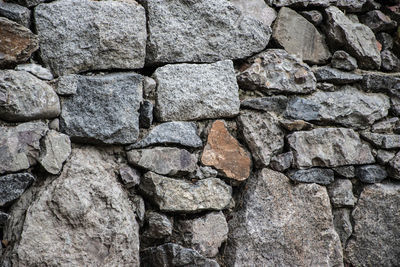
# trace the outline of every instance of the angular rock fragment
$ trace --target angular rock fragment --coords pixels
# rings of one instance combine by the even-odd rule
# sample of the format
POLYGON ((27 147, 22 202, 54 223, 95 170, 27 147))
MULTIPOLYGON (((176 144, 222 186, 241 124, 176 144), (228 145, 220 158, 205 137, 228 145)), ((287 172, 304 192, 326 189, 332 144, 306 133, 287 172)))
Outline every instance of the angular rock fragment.
POLYGON ((16 22, 29 29, 31 22, 31 12, 28 8, 12 3, 5 2, 1 1, 0 4, 0 16, 4 17, 8 19, 16 22))
POLYGON ((284 96, 271 96, 269 97, 254 98, 242 100, 240 104, 241 108, 245 108, 263 111, 275 112, 279 114, 284 112, 286 108, 286 106, 288 102, 288 98, 284 96))
POLYGON ((58 76, 66 74, 82 72, 92 70, 119 69, 135 69, 144 67, 146 39, 146 20, 145 11, 142 6, 133 1, 100 1, 78 0, 64 0, 40 5, 34 9, 35 24, 40 41, 40 54, 45 64, 51 68, 54 74, 58 76))
POLYGON ((310 22, 316 26, 320 25, 321 24, 323 20, 323 16, 322 13, 316 10, 313 10, 309 11, 303 11, 299 13, 304 17, 310 22))
POLYGON ((335 229, 339 236, 342 244, 342 247, 345 248, 347 241, 351 235, 353 230, 353 228, 351 222, 350 215, 351 211, 349 209, 343 208, 339 208, 341 209, 334 209, 332 210, 333 216, 333 221, 335 228, 335 229))
POLYGON ((395 29, 397 25, 397 22, 392 20, 381 11, 379 10, 372 10, 361 16, 360 17, 360 22, 366 25, 375 32, 388 31, 395 29))
POLYGON ((377 133, 400 133, 400 118, 396 117, 392 117, 376 123, 371 127, 371 131, 377 133))
POLYGON ((157 239, 162 239, 172 235, 173 229, 173 221, 171 221, 169 217, 164 214, 152 211, 148 211, 150 212, 146 212, 146 218, 147 226, 145 232, 143 233, 144 237, 148 238, 157 239))
POLYGON ((335 3, 337 1, 335 0, 315 0, 311 1, 307 0, 266 0, 267 4, 276 6, 277 7, 291 6, 300 7, 316 6, 321 7, 326 7, 330 5, 331 3, 335 3))
POLYGON ((390 34, 383 32, 379 33, 376 36, 377 39, 382 46, 382 50, 391 50, 393 47, 393 38, 390 34))
POLYGON ((264 0, 230 0, 230 2, 240 10, 241 10, 244 15, 252 17, 262 22, 267 26, 271 26, 272 22, 273 23, 277 16, 277 12, 272 8, 267 5, 264 0))
POLYGON ((201 179, 212 178, 216 178, 218 174, 218 171, 210 167, 206 166, 199 166, 196 170, 196 171, 190 174, 189 177, 191 179, 201 179))
POLYGON ((62 99, 62 110, 60 120, 60 127, 62 131, 70 136, 73 141, 112 144, 128 144, 136 141, 139 133, 139 110, 142 99, 142 83, 143 79, 141 75, 134 73, 115 73, 102 76, 89 76, 77 75, 77 90, 76 94, 62 99))
POLYGON ((345 251, 347 260, 355 266, 400 266, 400 259, 398 256, 400 253, 400 229, 397 227, 400 223, 400 213, 399 209, 400 197, 400 184, 375 184, 365 187, 355 208, 352 215, 355 224, 354 227, 353 237, 349 240, 345 251))
POLYGON ((358 74, 345 72, 326 66, 314 68, 313 69, 314 74, 318 82, 327 82, 335 84, 344 84, 355 83, 361 81, 363 78, 363 76, 358 74))
POLYGON ((331 202, 334 207, 352 207, 355 205, 356 199, 353 194, 353 188, 352 183, 350 180, 346 179, 338 179, 334 181, 334 182, 327 186, 328 193, 331 202))
POLYGON ((351 71, 356 69, 358 67, 357 60, 349 55, 348 53, 342 50, 339 50, 334 53, 332 57, 331 64, 333 68, 339 69, 347 71, 351 71))
POLYGON ((209 118, 232 117, 238 114, 240 105, 239 96, 239 89, 236 80, 232 61, 227 60, 209 64, 183 64, 167 65, 156 70, 153 76, 157 82, 156 103, 156 114, 160 121, 186 120, 197 120, 209 118))
POLYGON ((144 79, 143 90, 143 94, 145 98, 154 99, 155 97, 155 93, 157 85, 157 83, 153 78, 145 76, 144 79))
POLYGON ((198 130, 196 124, 192 122, 178 122, 169 122, 160 124, 155 127, 150 131, 148 135, 138 142, 128 147, 128 149, 141 148, 153 145, 165 144, 178 145, 197 148, 202 146, 202 142, 197 132, 198 130))
POLYGON ((334 170, 336 174, 345 178, 354 178, 355 176, 355 167, 353 166, 341 166, 343 167, 339 167, 331 168, 334 170))
POLYGON ((340 8, 350 12, 360 12, 364 6, 368 1, 369 0, 355 0, 357 1, 351 0, 334 0, 334 5, 335 5, 340 8))
POLYGON ((15 70, 20 71, 24 71, 28 72, 32 74, 38 78, 44 80, 51 80, 54 78, 52 74, 49 69, 44 68, 40 65, 32 63, 28 64, 21 64, 16 66, 15 70))
POLYGON ((394 53, 389 50, 383 50, 381 53, 382 64, 381 66, 382 70, 391 72, 395 72, 400 71, 400 60, 394 53))
POLYGON ((393 149, 400 148, 400 135, 390 134, 384 134, 365 132, 361 132, 361 136, 365 139, 370 142, 374 145, 381 148, 386 149, 393 149))
POLYGON ((141 174, 139 171, 126 165, 119 168, 120 179, 121 177, 122 182, 128 189, 140 184, 141 174))
POLYGON ((250 58, 241 68, 237 78, 238 82, 241 88, 249 90, 260 90, 268 94, 279 93, 298 93, 305 94, 315 91, 316 87, 316 80, 310 68, 296 57, 288 54, 285 50, 279 49, 269 49, 250 58))
POLYGON ((65 75, 60 77, 56 80, 55 89, 55 90, 59 95, 66 96, 72 95, 77 93, 78 87, 80 83, 80 75, 71 74, 69 75, 65 75))
POLYGON ((153 122, 153 105, 150 101, 146 100, 144 100, 141 105, 140 109, 139 124, 141 128, 150 128, 153 122))
POLYGON ((298 131, 314 129, 312 124, 302 120, 288 120, 284 119, 279 121, 281 126, 287 130, 292 132, 294 131, 298 131))
POLYGON ((0 70, 0 118, 6 121, 18 122, 39 119, 47 119, 57 117, 60 113, 60 104, 58 96, 54 91, 51 86, 27 72, 23 71, 4 70, 0 70))
POLYGON ((17 23, 5 18, 0 17, 0 67, 2 68, 22 63, 28 60, 33 52, 35 52, 38 48, 39 41, 36 35, 35 35, 27 28, 17 23))
POLYGON ((356 177, 360 179, 360 181, 364 182, 365 183, 378 183, 384 180, 388 175, 386 171, 382 166, 378 165, 364 165, 366 166, 361 166, 356 168, 356 177))
POLYGON ((147 11, 149 36, 147 46, 146 64, 153 64, 186 62, 213 62, 225 59, 235 59, 244 58, 261 51, 265 48, 269 41, 271 31, 269 27, 261 22, 251 17, 245 15, 229 1, 221 0, 202 0, 189 3, 183 0, 174 1, 152 0, 142 2, 147 11))
POLYGON ((375 160, 372 154, 369 146, 361 142, 359 135, 351 129, 341 128, 319 128, 309 131, 296 132, 288 136, 288 142, 290 147, 294 154, 294 161, 297 167, 302 168, 309 168, 314 166, 327 167, 334 167, 357 164, 365 164, 374 163, 375 160))
POLYGON ((218 120, 213 123, 209 133, 206 146, 204 148, 201 158, 202 165, 211 166, 219 171, 221 175, 239 181, 244 181, 250 176, 251 161, 250 157, 246 150, 242 148, 238 141, 232 136, 231 136, 226 127, 224 121, 218 120))
POLYGON ((273 39, 290 54, 295 54, 306 63, 315 64, 323 64, 332 56, 325 42, 324 36, 319 33, 315 26, 293 10, 289 8, 283 7, 280 10, 273 28, 273 39))
POLYGON ((398 152, 395 157, 391 160, 390 159, 388 171, 391 178, 398 179, 400 180, 400 152, 398 152))
POLYGON ((291 152, 286 152, 273 157, 272 158, 270 162, 270 164, 271 168, 277 171, 282 172, 288 169, 292 166, 293 162, 293 153, 291 152))
POLYGON ((176 212, 184 212, 188 213, 193 212, 199 212, 203 210, 221 210, 227 207, 231 200, 231 196, 232 188, 219 179, 215 178, 211 178, 200 180, 194 183, 186 180, 169 178, 150 172, 149 172, 144 175, 144 179, 141 181, 140 188, 144 193, 152 201, 163 211, 176 212))
POLYGON ((127 153, 128 162, 131 164, 162 175, 169 175, 186 174, 195 171, 197 164, 198 159, 197 155, 191 153, 184 149, 161 147, 155 147, 157 148, 132 150, 127 153))
POLYGON ((367 90, 377 92, 383 92, 391 95, 392 96, 400 97, 400 76, 398 75, 392 75, 378 72, 375 72, 371 73, 366 73, 363 78, 362 82, 362 86, 363 90, 367 90))
POLYGON ((0 176, 0 207, 8 206, 14 201, 18 199, 24 192, 36 179, 29 173, 18 173, 16 174, 11 174, 0 176))
POLYGON ((229 232, 227 245, 225 251, 224 258, 228 266, 343 266, 342 251, 339 238, 333 226, 331 208, 328 195, 324 187, 316 184, 304 184, 292 185, 289 179, 282 174, 268 169, 262 169, 256 176, 249 180, 246 190, 242 199, 244 207, 238 211, 229 222, 229 232))
POLYGON ((294 181, 302 183, 315 183, 323 185, 327 185, 333 182, 334 180, 334 172, 330 169, 315 168, 311 168, 311 169, 302 170, 298 170, 290 172, 288 177, 294 181))
POLYGON ((378 163, 383 164, 383 165, 386 164, 394 158, 396 154, 395 153, 395 152, 385 150, 381 150, 381 149, 377 151, 377 153, 376 158, 378 163))

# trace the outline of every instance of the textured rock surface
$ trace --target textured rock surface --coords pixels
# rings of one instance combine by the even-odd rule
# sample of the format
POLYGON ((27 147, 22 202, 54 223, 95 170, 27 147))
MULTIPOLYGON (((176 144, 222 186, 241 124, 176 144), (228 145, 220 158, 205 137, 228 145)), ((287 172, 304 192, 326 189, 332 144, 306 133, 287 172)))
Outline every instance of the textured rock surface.
POLYGON ((374 266, 378 265, 391 266, 396 266, 400 265, 400 259, 398 256, 400 253, 400 229, 396 226, 400 224, 400 211, 398 207, 400 202, 400 184, 376 184, 365 187, 362 193, 355 209, 352 214, 355 223, 353 237, 350 239, 346 249, 346 257, 353 266, 374 266))
POLYGON ((318 82, 329 82, 335 84, 349 84, 358 82, 362 80, 363 76, 358 74, 345 72, 326 66, 321 67, 313 68, 313 71, 318 82))
POLYGON ((134 165, 159 174, 163 175, 167 175, 186 174, 195 171, 197 164, 198 159, 197 155, 193 154, 184 149, 161 147, 157 147, 150 149, 144 149, 132 150, 127 153, 128 162, 134 165))
POLYGON ((40 152, 39 158, 39 162, 43 167, 46 171, 52 174, 56 174, 60 172, 62 168, 63 164, 69 156, 71 152, 71 144, 70 140, 68 136, 57 132, 57 131, 50 130, 45 137, 42 142, 42 148, 40 152))
POLYGON ((400 71, 400 60, 394 53, 389 50, 385 50, 381 52, 381 58, 382 62, 381 69, 385 71, 393 72, 397 72, 400 71))
POLYGON ((305 62, 312 64, 323 64, 332 56, 325 42, 325 38, 320 34, 313 24, 308 21, 303 17, 290 8, 283 7, 280 10, 273 28, 273 39, 290 54, 294 54, 300 57, 305 62))
POLYGON ((147 11, 149 34, 147 48, 146 60, 147 64, 162 63, 189 62, 213 62, 225 59, 235 59, 244 58, 261 51, 265 48, 269 41, 271 32, 270 28, 252 17, 243 16, 242 12, 227 1, 221 0, 202 0, 194 2, 187 2, 183 0, 174 1, 152 0, 142 1, 147 11))
POLYGON ((366 25, 372 30, 376 33, 377 32, 388 30, 392 30, 396 28, 397 24, 397 22, 392 20, 380 10, 374 10, 368 12, 364 15, 360 17, 360 22, 366 25))
POLYGON ((365 74, 363 78, 362 85, 364 90, 368 90, 375 91, 384 92, 394 96, 400 97, 400 76, 398 75, 393 75, 377 72, 372 72, 374 73, 369 73, 365 74))
POLYGON ((60 120, 60 126, 62 131, 70 136, 72 140, 77 140, 83 142, 101 142, 109 144, 115 143, 124 144, 132 143, 136 141, 139 133, 139 113, 140 103, 142 99, 142 76, 135 73, 115 73, 102 76, 79 76, 77 88, 77 93, 69 97, 62 99, 62 110, 60 120))
POLYGON ((362 143, 358 134, 351 129, 339 128, 321 128, 310 131, 304 132, 295 132, 288 137, 288 142, 294 154, 294 161, 297 167, 303 168, 308 168, 314 166, 329 167, 333 167, 356 164, 366 164, 374 162, 374 158, 371 153, 371 149, 366 144, 362 143))
POLYGON ((0 17, 0 67, 4 67, 17 64, 22 63, 26 61, 30 58, 31 54, 37 50, 39 42, 37 36, 32 33, 29 29, 17 23, 5 18, 0 17))
POLYGON ((354 178, 355 176, 355 167, 353 166, 341 166, 343 167, 338 167, 332 168, 336 173, 337 174, 342 177, 347 178, 354 178))
POLYGON ((322 13, 316 10, 312 10, 310 11, 304 11, 300 12, 301 15, 309 21, 316 26, 321 24, 323 21, 323 17, 322 13))
POLYGON ((172 235, 173 229, 173 221, 172 221, 164 214, 152 211, 150 211, 146 213, 146 218, 147 226, 144 235, 146 238, 161 239, 169 236, 172 235))
POLYGON ((238 114, 240 105, 238 87, 236 80, 232 61, 221 61, 210 64, 184 64, 168 65, 157 69, 153 76, 157 82, 156 105, 156 115, 161 121, 182 120, 195 120, 208 118, 231 117, 238 114), (181 79, 184 75, 185 79, 181 79))
POLYGON ((219 171, 221 175, 239 181, 246 180, 250 174, 251 160, 249 155, 246 151, 233 136, 231 136, 226 127, 224 121, 218 120, 213 123, 209 133, 206 146, 204 148, 201 158, 202 164, 213 167, 219 171))
POLYGON ((315 183, 323 185, 327 185, 333 182, 334 180, 334 172, 330 169, 315 168, 311 168, 311 169, 292 171, 294 172, 289 172, 289 178, 293 180, 294 181, 302 183, 315 183))
POLYGON ((357 68, 358 67, 357 60, 349 55, 348 53, 342 50, 338 50, 340 51, 337 51, 333 54, 331 62, 332 67, 335 68, 347 71, 351 71, 357 68))
POLYGON ((348 240, 352 233, 353 229, 351 222, 351 217, 350 213, 351 213, 349 209, 341 208, 339 209, 333 209, 332 213, 334 218, 333 221, 335 228, 335 229, 339 236, 342 244, 342 248, 345 248, 347 240, 348 240))
POLYGON ((251 90, 260 90, 268 94, 277 93, 309 93, 315 90, 316 86, 316 80, 311 70, 307 65, 303 63, 297 58, 288 54, 285 50, 277 49, 269 49, 250 58, 241 68, 237 79, 241 88, 251 90))
POLYGON ((47 1, 45 0, 9 0, 9 2, 13 2, 26 7, 33 7, 41 3, 43 3, 47 1))
POLYGON ((241 101, 241 108, 245 108, 263 111, 267 111, 279 113, 283 113, 285 110, 288 102, 288 98, 284 96, 272 96, 270 97, 252 98, 241 101))
POLYGON ((40 53, 44 63, 50 67, 57 76, 70 73, 76 73, 91 70, 118 69, 134 69, 144 67, 146 39, 146 22, 145 11, 142 6, 133 1, 100 1, 78 0, 64 0, 46 4, 42 4, 35 8, 35 23, 40 41, 40 53))
POLYGON ((329 197, 330 197, 331 202, 334 207, 353 207, 355 204, 356 199, 355 198, 353 194, 353 187, 351 181, 346 179, 337 179, 331 184, 327 187, 329 197))
MULTIPOLYGON (((74 149, 70 160, 66 165, 61 175, 42 190, 32 202, 27 211, 20 233, 16 233, 17 228, 6 230, 5 238, 12 241, 13 247, 7 250, 6 257, 13 266, 66 265, 82 266, 89 262, 95 265, 124 265, 137 266, 139 262, 139 228, 133 210, 125 192, 117 182, 115 172, 117 166, 112 157, 93 148, 84 148, 82 149, 74 149)), ((12 212, 10 226, 17 223, 18 217, 13 216, 12 212)), ((17 207, 13 212, 19 212, 17 207)))
POLYGON ((139 184, 140 184, 141 174, 139 171, 126 165, 123 165, 123 166, 119 168, 119 172, 120 176, 122 182, 126 188, 131 188, 139 184))
POLYGON ((153 122, 153 105, 150 101, 146 100, 144 100, 141 105, 140 109, 139 124, 141 128, 150 128, 153 122))
POLYGON ((378 183, 384 180, 388 175, 385 169, 385 168, 382 167, 378 165, 364 165, 366 166, 361 166, 356 168, 356 177, 360 179, 362 182, 367 183, 378 183))
POLYGON ((324 187, 314 184, 301 184, 293 186, 288 178, 281 174, 264 168, 256 176, 249 180, 247 189, 244 193, 243 202, 243 207, 229 222, 230 231, 224 257, 227 261, 228 266, 322 266, 343 266, 341 247, 339 238, 333 227, 331 209, 328 195, 324 187))
POLYGON ((400 135, 390 134, 383 134, 366 132, 362 132, 361 135, 362 137, 374 145, 381 148, 388 149, 393 149, 400 148, 400 135))
POLYGON ((4 207, 10 205, 14 201, 20 197, 24 192, 35 180, 35 179, 31 174, 27 173, 18 173, 16 174, 12 174, 0 176, 0 207, 4 207))
POLYGON ((271 157, 281 152, 284 145, 284 133, 279 125, 278 120, 274 114, 270 113, 261 113, 253 111, 243 111, 238 118, 238 123, 241 128, 243 138, 250 150, 254 158, 257 165, 268 166, 270 162, 271 157))
POLYGON ((14 121, 12 122, 25 121, 39 119, 47 119, 57 117, 60 113, 60 104, 58 96, 50 86, 29 73, 22 71, 4 70, 0 72, 0 118, 7 121, 14 121))
POLYGON ((77 93, 78 87, 80 83, 79 81, 81 76, 73 74, 68 74, 70 75, 65 75, 60 77, 56 80, 56 84, 55 89, 58 95, 67 96, 72 95, 77 93))
POLYGON ((200 180, 195 183, 180 179, 175 179, 169 178, 150 172, 149 172, 144 175, 140 185, 141 190, 163 211, 178 212, 198 212, 204 210, 221 210, 228 206, 231 200, 231 187, 225 184, 222 180, 215 178, 211 178, 200 180))
POLYGON ((334 0, 316 0, 312 1, 306 0, 266 0, 267 3, 278 7, 291 6, 298 6, 302 7, 313 6, 324 7, 329 6, 329 4, 334 2, 334 0))
POLYGON ((389 166, 389 171, 390 177, 394 178, 395 179, 399 179, 400 181, 400 152, 398 152, 395 157, 391 160, 390 159, 389 166))
POLYGON ((46 68, 41 67, 43 66, 36 64, 32 63, 30 64, 21 64, 17 66, 16 66, 15 70, 20 71, 25 71, 30 73, 39 78, 43 80, 51 80, 54 78, 51 72, 46 68))
POLYGON ((270 165, 272 169, 282 172, 288 169, 292 166, 293 162, 293 153, 291 152, 287 152, 278 155, 271 158, 270 165))
POLYGON ((262 22, 267 26, 271 26, 272 22, 273 23, 277 16, 277 12, 272 8, 267 5, 264 0, 230 0, 230 2, 240 10, 242 11, 243 15, 249 16, 254 18, 262 22))
POLYGON ((8 19, 16 22, 24 26, 25 27, 29 28, 31 23, 31 11, 27 8, 13 3, 9 3, 1 1, 0 4, 0 16, 4 17, 8 19))

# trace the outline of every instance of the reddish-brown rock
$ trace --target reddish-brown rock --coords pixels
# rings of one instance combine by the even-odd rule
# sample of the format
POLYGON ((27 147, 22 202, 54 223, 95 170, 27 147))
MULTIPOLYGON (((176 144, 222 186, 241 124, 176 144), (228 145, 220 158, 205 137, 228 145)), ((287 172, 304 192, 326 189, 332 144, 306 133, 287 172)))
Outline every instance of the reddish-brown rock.
POLYGON ((217 119, 213 124, 208 136, 208 140, 203 152, 201 160, 204 165, 211 166, 217 169, 221 175, 240 181, 246 180, 249 176, 250 172, 251 161, 249 156, 245 149, 242 148, 239 143, 228 131, 223 121, 217 119))

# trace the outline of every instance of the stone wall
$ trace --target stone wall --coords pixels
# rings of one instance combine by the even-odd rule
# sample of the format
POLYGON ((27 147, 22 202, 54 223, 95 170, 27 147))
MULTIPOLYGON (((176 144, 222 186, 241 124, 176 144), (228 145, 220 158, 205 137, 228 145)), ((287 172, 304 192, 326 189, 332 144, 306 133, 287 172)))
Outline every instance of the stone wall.
POLYGON ((400 266, 400 1, 356 0, 139 0, 98 1, 84 0, 0 0, 0 241, 0 262, 2 267, 21 266, 360 266, 400 266))

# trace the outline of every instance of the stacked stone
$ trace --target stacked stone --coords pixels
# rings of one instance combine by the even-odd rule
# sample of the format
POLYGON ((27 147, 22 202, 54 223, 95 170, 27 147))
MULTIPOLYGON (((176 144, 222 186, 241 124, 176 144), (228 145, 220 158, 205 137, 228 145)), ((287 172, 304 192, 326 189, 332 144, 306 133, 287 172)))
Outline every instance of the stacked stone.
POLYGON ((288 0, 210 0, 186 1, 143 0, 105 1, 78 0, 12 0, 0 3, 0 192, 1 266, 345 266, 400 266, 400 184, 400 26, 400 1, 288 0))

